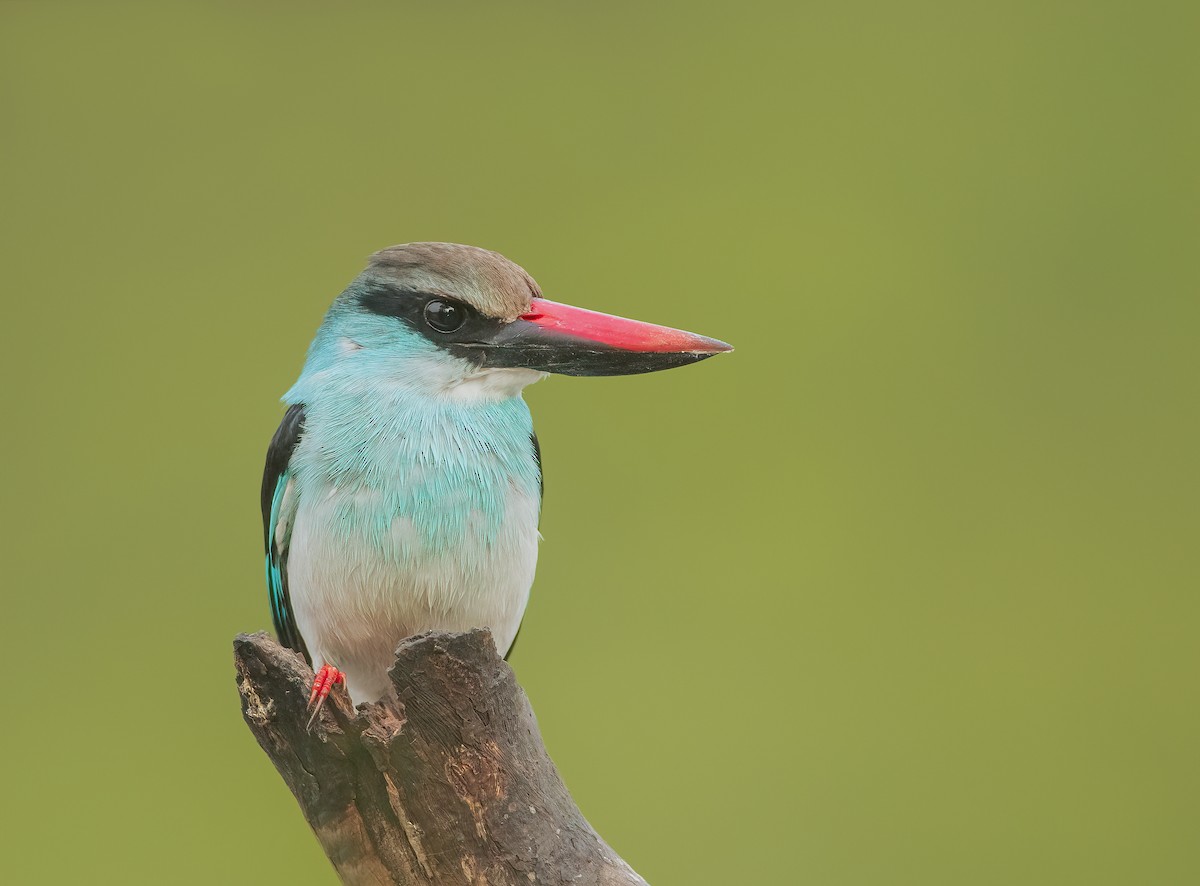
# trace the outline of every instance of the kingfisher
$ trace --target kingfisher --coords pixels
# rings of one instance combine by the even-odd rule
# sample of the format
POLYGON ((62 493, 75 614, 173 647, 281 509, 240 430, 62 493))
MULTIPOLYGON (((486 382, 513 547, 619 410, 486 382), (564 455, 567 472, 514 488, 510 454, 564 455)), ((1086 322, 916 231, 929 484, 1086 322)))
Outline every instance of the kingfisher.
POLYGON ((288 408, 268 448, 261 493, 269 602, 279 641, 302 655, 316 671, 309 703, 314 719, 333 686, 343 682, 355 704, 383 697, 398 641, 424 631, 489 628, 499 654, 506 657, 517 635, 535 576, 543 483, 540 447, 522 390, 549 374, 604 376, 651 372, 694 363, 732 348, 713 338, 544 300, 536 282, 524 269, 493 251, 459 244, 418 242, 384 248, 333 302, 310 345, 301 375, 282 399, 288 408))

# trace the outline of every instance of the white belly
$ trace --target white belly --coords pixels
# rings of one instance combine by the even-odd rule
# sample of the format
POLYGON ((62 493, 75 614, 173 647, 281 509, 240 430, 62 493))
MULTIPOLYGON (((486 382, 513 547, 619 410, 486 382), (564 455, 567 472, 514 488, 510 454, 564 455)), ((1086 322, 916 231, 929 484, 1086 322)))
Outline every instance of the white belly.
MULTIPOLYGON (((333 525, 341 493, 331 487, 327 494, 300 501, 293 525, 288 558, 289 591, 298 627, 317 668, 326 662, 346 672, 349 692, 356 703, 375 700, 387 692, 395 648, 401 639, 428 630, 462 631, 478 627, 490 628, 500 655, 505 654, 516 637, 534 577, 538 540, 538 502, 513 486, 509 489, 502 523, 497 533, 468 530, 460 544, 445 552, 416 552, 400 559, 362 537, 350 536, 333 525)), ((417 544, 411 524, 400 517, 391 524, 396 547, 412 551, 417 544)))

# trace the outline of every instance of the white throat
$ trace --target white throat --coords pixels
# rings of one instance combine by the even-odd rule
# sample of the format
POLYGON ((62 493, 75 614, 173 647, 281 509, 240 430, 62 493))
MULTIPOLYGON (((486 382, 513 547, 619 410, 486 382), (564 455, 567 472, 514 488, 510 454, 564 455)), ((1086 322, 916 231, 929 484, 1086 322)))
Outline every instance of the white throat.
POLYGON ((546 377, 548 373, 522 368, 492 368, 480 370, 468 376, 454 380, 447 384, 441 393, 453 400, 472 402, 504 400, 519 395, 523 388, 546 377))

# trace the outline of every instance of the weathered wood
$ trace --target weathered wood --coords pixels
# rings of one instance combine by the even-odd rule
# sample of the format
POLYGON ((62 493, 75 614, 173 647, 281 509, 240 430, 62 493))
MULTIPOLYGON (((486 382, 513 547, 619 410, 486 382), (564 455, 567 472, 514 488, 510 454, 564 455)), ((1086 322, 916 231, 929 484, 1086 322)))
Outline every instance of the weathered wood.
POLYGON ((354 710, 342 686, 337 686, 310 732, 305 728, 312 673, 302 658, 263 634, 240 635, 233 645, 245 720, 299 802, 303 812, 343 881, 348 884, 527 886, 531 883, 607 886, 647 886, 644 881, 602 841, 577 808, 543 745, 532 709, 508 665, 498 657, 488 631, 461 634, 429 633, 402 642, 391 674, 395 695, 354 710))

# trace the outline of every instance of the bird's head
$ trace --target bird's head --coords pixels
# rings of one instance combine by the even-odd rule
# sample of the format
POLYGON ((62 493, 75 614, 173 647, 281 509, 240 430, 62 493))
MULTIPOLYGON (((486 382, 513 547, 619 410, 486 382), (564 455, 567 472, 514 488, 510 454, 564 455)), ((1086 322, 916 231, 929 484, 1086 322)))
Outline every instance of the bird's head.
POLYGON ((689 364, 732 349, 724 342, 683 331, 573 307, 544 299, 536 282, 521 267, 494 252, 475 247, 445 243, 411 243, 383 249, 372 256, 368 266, 335 301, 310 352, 305 374, 352 365, 387 375, 392 382, 437 393, 475 397, 510 396, 548 372, 572 375, 620 375, 650 372, 689 364))

